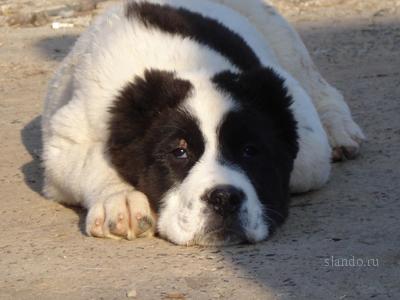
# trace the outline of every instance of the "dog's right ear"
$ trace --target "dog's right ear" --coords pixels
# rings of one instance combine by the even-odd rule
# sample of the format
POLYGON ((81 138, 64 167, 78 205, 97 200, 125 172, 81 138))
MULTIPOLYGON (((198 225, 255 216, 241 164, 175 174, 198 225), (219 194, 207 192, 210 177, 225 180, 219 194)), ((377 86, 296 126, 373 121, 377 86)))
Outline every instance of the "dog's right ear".
POLYGON ((193 87, 189 81, 177 78, 173 72, 151 69, 144 72, 143 78, 137 76, 134 81, 127 84, 122 90, 110 110, 111 115, 111 120, 109 125, 110 135, 110 143, 112 146, 121 147, 125 146, 134 140, 144 136, 146 129, 150 127, 153 121, 163 110, 176 108, 182 101, 188 97, 193 87))
POLYGON ((146 133, 161 112, 170 109, 176 108, 189 96, 192 89, 192 84, 188 81, 177 78, 173 72, 154 70, 146 70, 143 77, 136 77, 134 81, 126 85, 119 94, 109 111, 111 115, 109 123, 109 135, 107 143, 107 150, 111 162, 126 181, 135 186, 138 184, 140 170, 145 169, 145 156, 143 142, 145 141, 146 133))

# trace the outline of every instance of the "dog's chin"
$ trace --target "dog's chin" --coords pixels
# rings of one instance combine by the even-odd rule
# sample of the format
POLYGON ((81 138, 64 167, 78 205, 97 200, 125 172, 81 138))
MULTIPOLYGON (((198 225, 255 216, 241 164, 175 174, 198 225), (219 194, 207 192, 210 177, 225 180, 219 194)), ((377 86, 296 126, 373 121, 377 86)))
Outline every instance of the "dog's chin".
MULTIPOLYGON (((177 243, 182 245, 191 246, 219 247, 243 244, 252 244, 261 240, 248 233, 241 223, 237 216, 233 216, 226 218, 222 218, 221 216, 211 213, 207 213, 208 225, 200 231, 196 233, 189 239, 183 243, 177 243)), ((182 231, 186 231, 181 227, 182 231)), ((174 240, 170 239, 168 240, 172 241, 174 240)))
POLYGON ((222 246, 227 246, 248 243, 252 243, 246 237, 243 231, 237 230, 233 230, 222 228, 220 229, 210 230, 200 234, 196 234, 194 238, 187 244, 192 246, 196 245, 209 247, 222 246))

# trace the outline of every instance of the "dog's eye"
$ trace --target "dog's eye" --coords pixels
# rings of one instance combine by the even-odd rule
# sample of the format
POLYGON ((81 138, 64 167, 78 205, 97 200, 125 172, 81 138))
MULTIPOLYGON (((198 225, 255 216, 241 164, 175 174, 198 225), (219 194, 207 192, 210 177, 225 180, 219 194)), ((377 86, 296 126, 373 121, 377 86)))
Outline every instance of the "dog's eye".
POLYGON ((245 158, 252 158, 258 155, 259 152, 256 146, 252 145, 246 145, 242 150, 242 156, 245 158))
POLYGON ((175 158, 180 159, 187 159, 188 157, 186 149, 180 148, 178 148, 174 150, 171 153, 173 154, 175 158))

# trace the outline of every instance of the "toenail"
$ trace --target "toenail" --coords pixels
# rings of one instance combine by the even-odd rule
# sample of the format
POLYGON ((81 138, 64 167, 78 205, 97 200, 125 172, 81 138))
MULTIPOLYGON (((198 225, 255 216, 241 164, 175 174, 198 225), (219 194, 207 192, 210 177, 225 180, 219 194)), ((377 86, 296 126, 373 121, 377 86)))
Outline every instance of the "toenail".
POLYGON ((108 222, 108 226, 110 230, 111 231, 115 231, 115 230, 117 227, 117 223, 113 222, 114 221, 110 221, 108 222))
POLYGON ((152 220, 148 217, 144 217, 140 219, 138 223, 139 228, 144 232, 148 230, 152 225, 152 220))

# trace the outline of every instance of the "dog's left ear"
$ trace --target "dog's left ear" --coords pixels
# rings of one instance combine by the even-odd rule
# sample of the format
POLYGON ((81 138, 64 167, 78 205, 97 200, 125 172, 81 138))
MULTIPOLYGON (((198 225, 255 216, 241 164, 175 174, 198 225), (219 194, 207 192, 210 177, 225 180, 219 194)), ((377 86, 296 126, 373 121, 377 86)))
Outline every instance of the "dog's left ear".
POLYGON ((242 106, 246 107, 254 108, 266 115, 272 120, 280 137, 284 139, 289 146, 290 153, 295 157, 298 151, 297 138, 297 123, 294 118, 290 105, 294 102, 285 85, 285 80, 272 69, 265 67, 253 69, 242 73, 234 73, 230 71, 226 71, 216 74, 212 80, 217 87, 223 91, 228 93, 235 99, 239 101, 242 106))

